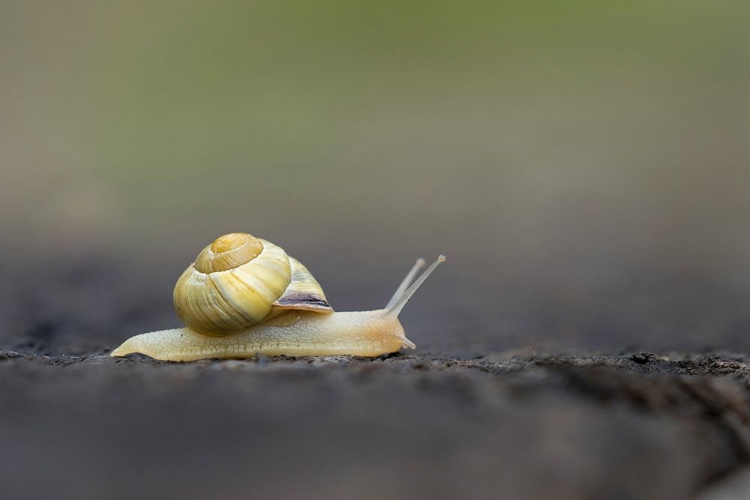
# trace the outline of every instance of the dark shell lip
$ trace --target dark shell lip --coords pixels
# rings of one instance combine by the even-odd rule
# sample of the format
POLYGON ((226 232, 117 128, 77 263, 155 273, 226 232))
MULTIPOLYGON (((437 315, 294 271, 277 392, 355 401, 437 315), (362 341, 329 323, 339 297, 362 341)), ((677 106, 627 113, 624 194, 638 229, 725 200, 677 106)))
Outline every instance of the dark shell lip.
POLYGON ((316 310, 332 310, 330 304, 319 296, 310 294, 295 294, 293 295, 285 296, 277 300, 274 304, 279 307, 316 310))

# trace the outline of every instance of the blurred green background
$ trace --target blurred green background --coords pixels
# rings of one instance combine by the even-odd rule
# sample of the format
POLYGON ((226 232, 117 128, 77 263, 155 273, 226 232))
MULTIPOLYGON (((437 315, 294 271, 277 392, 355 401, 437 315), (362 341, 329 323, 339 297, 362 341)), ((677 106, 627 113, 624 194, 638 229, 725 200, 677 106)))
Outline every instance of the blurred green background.
POLYGON ((74 352, 107 346, 139 331, 178 324, 171 307, 171 288, 178 275, 204 245, 223 232, 247 231, 281 245, 313 270, 337 310, 382 307, 415 257, 447 253, 450 259, 407 309, 403 322, 424 351, 473 354, 500 349, 750 349, 750 3, 725 0, 608 2, 382 1, 373 2, 161 1, 95 2, 3 1, 0 10, 0 149, 1 153, 0 224, 5 330, 4 344, 17 347, 18 339, 41 337, 42 346, 74 352))

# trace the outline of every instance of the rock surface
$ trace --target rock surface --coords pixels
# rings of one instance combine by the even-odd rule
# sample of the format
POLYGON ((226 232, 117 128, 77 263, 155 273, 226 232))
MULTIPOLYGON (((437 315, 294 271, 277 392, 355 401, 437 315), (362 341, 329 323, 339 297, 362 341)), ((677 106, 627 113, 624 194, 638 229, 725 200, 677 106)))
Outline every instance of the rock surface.
POLYGON ((619 356, 543 356, 507 352, 469 359, 403 354, 371 360, 345 357, 315 358, 263 358, 241 361, 207 361, 184 364, 156 362, 142 356, 115 360, 107 356, 42 356, 0 351, 0 465, 0 498, 168 498, 429 498, 684 499, 697 497, 750 462, 750 372, 746 356, 726 354, 702 355, 636 353, 619 356))

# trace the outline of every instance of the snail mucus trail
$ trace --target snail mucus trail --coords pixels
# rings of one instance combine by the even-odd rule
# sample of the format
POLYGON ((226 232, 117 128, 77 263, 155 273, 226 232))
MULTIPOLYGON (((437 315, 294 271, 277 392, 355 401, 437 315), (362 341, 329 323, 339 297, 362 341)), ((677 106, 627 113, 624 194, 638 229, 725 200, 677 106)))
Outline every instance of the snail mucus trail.
POLYGON ((321 287, 305 266, 274 244, 245 233, 232 233, 219 238, 205 248, 177 281, 173 296, 175 309, 187 327, 144 333, 130 338, 112 352, 112 356, 119 357, 134 353, 141 353, 160 360, 189 361, 210 358, 249 358, 257 354, 299 356, 351 355, 371 357, 395 352, 403 347, 416 348, 415 344, 407 339, 398 316, 409 299, 440 263, 447 259, 442 255, 415 280, 416 275, 426 262, 419 258, 384 309, 369 311, 335 312, 328 303, 321 287))

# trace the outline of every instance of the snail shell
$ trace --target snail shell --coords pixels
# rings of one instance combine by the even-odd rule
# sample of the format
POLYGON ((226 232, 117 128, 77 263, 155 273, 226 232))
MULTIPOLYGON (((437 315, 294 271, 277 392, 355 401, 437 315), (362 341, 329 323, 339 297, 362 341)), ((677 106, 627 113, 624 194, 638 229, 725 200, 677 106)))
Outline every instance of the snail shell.
POLYGON ((319 283, 301 263, 289 255, 279 246, 246 233, 232 233, 220 237, 201 251, 194 262, 183 272, 174 289, 173 298, 176 312, 187 326, 200 333, 213 336, 228 335, 268 320, 287 310, 300 310, 329 314, 333 312, 319 283))

